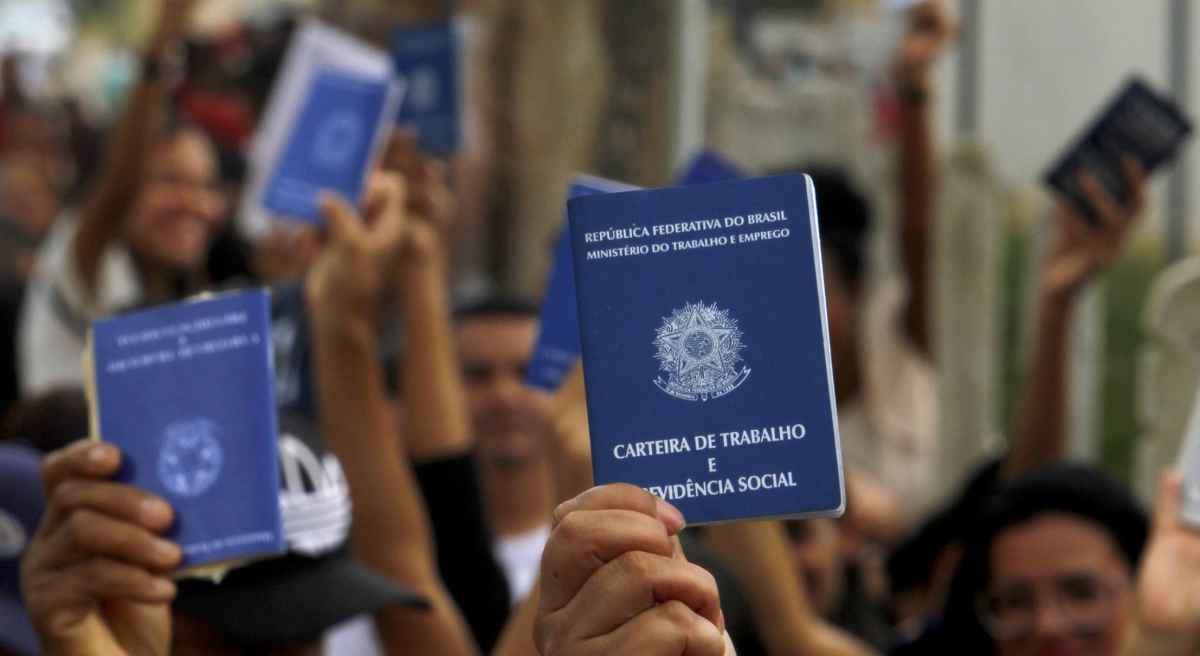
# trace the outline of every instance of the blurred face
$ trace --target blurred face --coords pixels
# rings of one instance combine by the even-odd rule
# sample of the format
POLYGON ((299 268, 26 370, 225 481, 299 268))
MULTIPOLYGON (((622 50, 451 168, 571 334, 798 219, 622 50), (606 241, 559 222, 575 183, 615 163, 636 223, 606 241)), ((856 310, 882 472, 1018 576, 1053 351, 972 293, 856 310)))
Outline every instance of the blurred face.
POLYGON ((797 521, 789 525, 789 533, 792 539, 792 554, 804 579, 804 584, 817 611, 823 616, 828 617, 834 612, 840 602, 844 587, 843 564, 838 528, 832 519, 823 518, 797 521))
POLYGON ((518 466, 540 457, 539 421, 544 399, 539 392, 525 384, 525 376, 537 330, 536 318, 495 316, 469 319, 460 323, 457 330, 458 346, 472 420, 482 459, 494 465, 518 466))
POLYGON ((126 227, 126 239, 138 255, 156 265, 180 272, 192 272, 202 266, 210 242, 224 217, 224 199, 219 190, 217 163, 210 144, 202 134, 193 130, 183 130, 172 135, 157 148, 149 168, 148 179, 141 189, 126 227))
POLYGON ((1131 574, 1116 545, 1107 532, 1096 523, 1064 513, 1046 513, 1001 532, 993 544, 991 555, 991 582, 981 605, 981 615, 996 641, 999 656, 1114 656, 1118 653, 1132 608, 1131 574))
POLYGON ((826 254, 823 258, 823 265, 827 318, 829 333, 832 363, 834 368, 835 384, 838 379, 838 372, 856 361, 853 353, 857 348, 857 299, 833 257, 826 254))

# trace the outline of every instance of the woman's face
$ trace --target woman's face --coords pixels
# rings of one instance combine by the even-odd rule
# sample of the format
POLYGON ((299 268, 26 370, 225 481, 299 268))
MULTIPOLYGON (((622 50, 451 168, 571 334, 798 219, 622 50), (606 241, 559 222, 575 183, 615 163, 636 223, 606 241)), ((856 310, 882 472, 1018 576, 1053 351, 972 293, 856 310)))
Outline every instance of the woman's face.
POLYGON ((125 226, 125 239, 140 257, 158 266, 181 272, 194 272, 202 266, 211 241, 224 218, 225 200, 218 187, 218 171, 215 157, 208 139, 196 130, 183 130, 175 133, 157 147, 147 172, 147 180, 140 190, 131 215, 125 226))
POLYGON ((1131 572, 1110 534, 1097 523, 1066 513, 1044 513, 1002 531, 993 542, 990 556, 991 580, 980 605, 981 617, 995 639, 999 656, 1115 656, 1118 652, 1132 608, 1131 572))

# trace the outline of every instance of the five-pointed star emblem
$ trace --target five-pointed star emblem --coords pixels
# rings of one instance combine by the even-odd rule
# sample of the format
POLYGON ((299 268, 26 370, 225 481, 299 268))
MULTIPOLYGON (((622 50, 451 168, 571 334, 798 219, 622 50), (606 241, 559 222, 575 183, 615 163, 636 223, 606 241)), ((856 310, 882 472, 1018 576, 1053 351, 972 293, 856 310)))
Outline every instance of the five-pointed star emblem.
POLYGON ((732 329, 717 327, 706 323, 698 309, 692 312, 685 326, 674 332, 663 335, 662 339, 669 343, 681 365, 677 375, 682 376, 699 369, 710 368, 719 373, 726 369, 721 360, 721 342, 732 333, 732 329), (704 335, 710 340, 711 348, 704 354, 697 356, 689 352, 685 343, 688 338, 696 334, 704 335))

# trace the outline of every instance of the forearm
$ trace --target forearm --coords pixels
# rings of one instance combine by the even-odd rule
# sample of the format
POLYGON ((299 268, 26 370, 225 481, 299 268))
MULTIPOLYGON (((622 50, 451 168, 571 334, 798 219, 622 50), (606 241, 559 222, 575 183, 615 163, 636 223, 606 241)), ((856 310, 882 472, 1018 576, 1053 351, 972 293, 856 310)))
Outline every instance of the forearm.
POLYGON ((536 585, 531 593, 521 604, 516 613, 512 615, 502 634, 496 647, 492 652, 492 656, 538 656, 538 651, 533 639, 538 607, 540 602, 540 593, 536 585))
POLYGON ((96 185, 89 194, 82 207, 79 227, 72 244, 72 252, 77 268, 88 290, 93 292, 101 257, 108 245, 118 234, 123 220, 132 208, 138 190, 146 177, 151 151, 165 124, 166 84, 160 79, 142 78, 128 97, 126 108, 106 143, 101 174, 96 185))
POLYGON ((816 615, 802 587, 802 580, 793 564, 782 526, 776 521, 756 521, 733 524, 722 524, 706 528, 706 538, 744 586, 758 627, 768 651, 773 654, 786 655, 863 656, 872 653, 870 648, 832 626, 816 615))
POLYGON ((406 344, 401 373, 405 394, 407 425, 406 445, 410 456, 417 461, 455 456, 470 451, 473 445, 465 393, 452 340, 453 332, 443 256, 431 253, 424 261, 405 263, 406 271, 402 281, 403 313, 406 344))
POLYGON ((418 647, 414 653, 476 654, 463 621, 437 576, 429 525, 413 474, 391 422, 382 377, 374 357, 377 344, 371 324, 344 315, 314 321, 315 350, 321 430, 340 459, 348 482, 353 505, 352 542, 356 557, 383 574, 412 585, 429 597, 434 607, 427 613, 399 610, 385 611, 377 618, 381 636, 391 652, 418 647))
POLYGON ((939 182, 928 82, 923 81, 901 82, 899 157, 900 239, 903 261, 909 288, 909 298, 904 320, 906 331, 912 343, 929 356, 933 353, 929 318, 932 310, 932 299, 929 269, 929 245, 934 227, 935 199, 939 182))
POLYGON ((1052 463, 1064 457, 1068 442, 1067 406, 1069 380, 1067 366, 1070 347, 1070 335, 1075 299, 1075 292, 1056 292, 1043 289, 1039 293, 1039 306, 1034 348, 1023 387, 1016 434, 1003 468, 1003 477, 1011 478, 1038 466, 1052 463))

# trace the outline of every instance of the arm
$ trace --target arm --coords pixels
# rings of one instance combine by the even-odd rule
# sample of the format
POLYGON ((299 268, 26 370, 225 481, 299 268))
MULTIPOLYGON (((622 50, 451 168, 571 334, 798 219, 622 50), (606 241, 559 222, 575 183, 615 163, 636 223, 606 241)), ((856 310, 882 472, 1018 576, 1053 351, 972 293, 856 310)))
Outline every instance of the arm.
POLYGON ((932 83, 930 78, 932 66, 955 31, 945 6, 940 0, 931 0, 913 9, 909 31, 901 44, 895 70, 896 85, 900 104, 899 160, 900 207, 899 212, 902 259, 909 288, 909 296, 903 319, 905 330, 913 345, 930 358, 933 354, 929 317, 932 310, 932 292, 929 278, 930 242, 936 209, 935 198, 940 181, 939 177, 930 98, 932 83))
MULTIPOLYGON (((166 114, 167 85, 161 74, 151 75, 145 70, 133 89, 121 118, 108 139, 98 182, 85 201, 81 213, 79 227, 70 246, 72 259, 88 293, 94 295, 101 258, 107 247, 118 236, 123 222, 132 207, 140 187, 147 175, 151 151, 164 126, 166 114)), ((166 55, 177 45, 195 0, 168 0, 161 3, 160 20, 155 34, 144 56, 145 60, 161 65, 166 55)))
POLYGON ((781 524, 775 521, 756 521, 731 524, 720 524, 706 528, 705 537, 745 586, 754 616, 765 645, 771 654, 820 654, 828 656, 863 656, 873 653, 870 648, 819 618, 811 606, 802 585, 802 578, 795 569, 781 524))
POLYGON ((1052 463, 1062 458, 1067 449, 1068 431, 1066 416, 1068 388, 1068 358, 1070 353, 1071 320, 1081 290, 1100 272, 1106 269, 1120 254, 1145 205, 1145 179, 1136 162, 1127 158, 1124 164, 1129 186, 1133 191, 1130 206, 1122 207, 1109 197, 1094 179, 1085 176, 1082 183, 1092 203, 1100 212, 1100 225, 1091 227, 1065 204, 1060 204, 1057 211, 1059 234, 1043 267, 1038 290, 1038 315, 1034 350, 1023 390, 1017 433, 1003 467, 1002 477, 1010 478, 1037 466, 1052 463))
POLYGON ((306 288, 314 314, 313 329, 321 430, 342 462, 353 503, 352 542, 356 556, 374 569, 417 588, 431 599, 432 608, 426 612, 392 608, 377 614, 376 625, 389 653, 435 653, 453 655, 477 653, 462 619, 438 577, 429 525, 400 436, 396 435, 381 373, 375 359, 377 344, 375 331, 384 276, 391 268, 404 234, 403 186, 398 178, 380 175, 373 179, 366 206, 373 209, 366 224, 341 200, 330 200, 324 206, 330 242, 314 265, 306 288))
POLYGON ((1155 511, 1153 531, 1140 567, 1137 583, 1137 611, 1122 653, 1131 656, 1183 656, 1197 653, 1200 648, 1200 596, 1194 583, 1200 575, 1200 533, 1179 521, 1179 498, 1181 491, 1181 477, 1178 472, 1170 472, 1161 480, 1155 511))
POLYGON ((408 230, 401 280, 402 313, 406 346, 399 379, 403 381, 406 410, 408 453, 416 461, 463 454, 472 450, 474 446, 465 393, 454 345, 447 280, 446 252, 443 246, 442 232, 454 210, 443 164, 419 154, 412 135, 398 133, 389 144, 387 166, 403 174, 408 187, 407 206, 414 219, 408 230))

